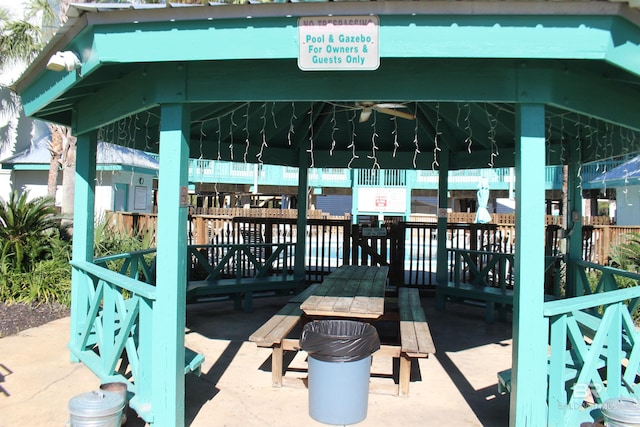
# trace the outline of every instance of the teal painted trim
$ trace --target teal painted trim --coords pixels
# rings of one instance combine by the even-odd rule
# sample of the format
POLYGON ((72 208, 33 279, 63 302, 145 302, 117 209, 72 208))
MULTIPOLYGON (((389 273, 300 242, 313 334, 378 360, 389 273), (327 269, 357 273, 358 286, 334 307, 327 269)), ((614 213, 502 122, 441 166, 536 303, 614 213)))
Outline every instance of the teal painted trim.
MULTIPOLYGON (((97 132, 77 136, 76 153, 76 170, 74 196, 74 227, 72 247, 72 256, 74 261, 92 262, 94 254, 94 225, 95 193, 97 132)), ((85 318, 88 308, 89 297, 87 287, 83 282, 89 279, 78 269, 72 267, 71 313, 70 336, 70 346, 74 348, 80 348, 81 333, 83 326, 90 320, 85 318)), ((72 361, 79 361, 76 357, 72 355, 72 361)))
POLYGON ((25 115, 30 116, 35 114, 48 104, 51 100, 63 95, 63 94, 77 83, 82 80, 76 72, 58 72, 47 70, 43 67, 43 71, 39 74, 39 78, 30 86, 20 93, 22 104, 24 109, 25 115))
POLYGON ((18 171, 22 170, 27 171, 49 171, 49 166, 45 164, 6 164, 2 165, 2 169, 5 169, 18 171))
POLYGON ((548 326, 543 315, 544 293, 544 273, 545 195, 544 191, 545 141, 545 106, 537 104, 524 104, 516 108, 516 191, 518 202, 516 208, 516 228, 519 237, 516 241, 514 268, 515 278, 513 320, 512 389, 510 397, 510 426, 547 426, 546 409, 547 382, 544 373, 547 369, 547 334, 548 326))
MULTIPOLYGON (((446 286, 448 282, 448 253, 446 247, 447 239, 441 237, 447 235, 447 216, 438 215, 437 224, 437 247, 436 260, 437 264, 436 275, 436 281, 438 285, 446 286)), ((443 149, 440 153, 439 163, 440 163, 438 174, 438 209, 447 212, 448 207, 448 192, 450 171, 449 171, 450 153, 448 149, 443 149)))
MULTIPOLYGON (((568 15, 525 16, 503 15, 420 15, 380 15, 380 57, 485 58, 547 58, 570 59, 603 59, 612 41, 612 22, 622 18, 608 16, 568 15), (468 49, 468 40, 474 40, 474 49, 468 49)), ((297 59, 299 52, 297 17, 258 17, 244 18, 180 21, 142 22, 134 24, 100 25, 94 27, 93 47, 101 62, 164 62, 244 59, 297 59), (208 49, 193 40, 207 40, 208 49)))
POLYGON ((184 372, 185 354, 184 349, 184 330, 185 326, 187 262, 184 252, 187 242, 187 202, 180 197, 186 192, 188 181, 188 163, 189 153, 187 141, 187 134, 190 118, 189 107, 179 104, 162 105, 161 112, 160 164, 158 211, 157 263, 158 267, 156 284, 157 298, 153 308, 153 363, 151 381, 153 385, 152 408, 157 427, 170 426, 183 427, 185 411, 184 402, 185 395, 184 372))
POLYGON ((157 169, 142 168, 140 167, 135 167, 124 165, 98 165, 97 168, 98 171, 122 171, 128 173, 136 174, 155 175, 159 174, 157 169))
MULTIPOLYGON (((189 159, 189 181, 194 184, 203 183, 220 183, 253 184, 254 164, 203 159, 189 159)), ((510 168, 465 169, 449 171, 448 190, 476 190, 478 181, 482 177, 488 180, 491 190, 509 190, 511 182, 510 168)), ((315 168, 309 170, 309 187, 348 188, 363 185, 351 177, 358 169, 332 168, 315 168)), ((260 185, 281 186, 298 186, 298 168, 264 164, 260 166, 259 181, 260 185)), ((404 176, 401 185, 411 189, 438 189, 439 170, 399 170, 404 176)), ((621 161, 605 161, 595 165, 583 166, 581 170, 583 188, 587 188, 587 183, 601 174, 604 169, 609 170, 623 162, 621 161)), ((545 171, 545 190, 562 189, 562 166, 546 166, 545 171)), ((149 174, 157 174, 157 171, 149 170, 149 174)), ((141 168, 137 173, 143 173, 141 168)))

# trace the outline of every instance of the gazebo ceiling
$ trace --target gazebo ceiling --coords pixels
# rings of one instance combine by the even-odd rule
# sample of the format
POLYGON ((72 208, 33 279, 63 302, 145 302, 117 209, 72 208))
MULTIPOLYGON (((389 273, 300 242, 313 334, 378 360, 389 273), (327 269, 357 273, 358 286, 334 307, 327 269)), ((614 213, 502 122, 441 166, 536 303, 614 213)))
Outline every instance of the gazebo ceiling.
POLYGON ((67 25, 16 84, 28 115, 71 126, 77 134, 98 129, 100 139, 157 153, 161 104, 189 103, 191 111, 191 157, 298 166, 421 169, 439 168, 441 150, 450 150, 450 169, 513 166, 518 103, 546 104, 547 164, 565 163, 571 150, 584 162, 640 151, 640 60, 639 14, 625 6, 606 2, 534 3, 433 2, 353 3, 323 3, 222 6, 103 11, 98 5, 75 5, 76 18, 67 25), (297 16, 380 15, 380 67, 371 71, 301 71, 298 66, 297 16), (83 65, 78 73, 58 73, 44 70, 48 57, 57 50, 79 51, 83 65), (372 110, 368 120, 360 121, 363 103, 399 104, 410 119, 372 110))

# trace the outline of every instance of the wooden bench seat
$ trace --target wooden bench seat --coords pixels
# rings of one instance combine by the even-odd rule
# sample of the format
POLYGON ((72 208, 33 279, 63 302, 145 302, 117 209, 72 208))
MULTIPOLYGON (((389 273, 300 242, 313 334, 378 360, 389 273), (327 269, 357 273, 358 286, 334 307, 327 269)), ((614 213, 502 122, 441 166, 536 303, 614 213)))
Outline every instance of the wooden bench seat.
POLYGON ((289 334, 298 324, 304 315, 303 311, 300 309, 300 305, 307 297, 313 293, 318 284, 314 284, 290 299, 288 303, 274 315, 250 336, 249 340, 256 343, 260 347, 267 347, 272 348, 272 385, 275 387, 281 387, 283 374, 283 357, 284 351, 297 351, 299 348, 299 339, 285 339, 289 334))
POLYGON ((187 303, 194 303, 204 298, 223 295, 227 295, 234 300, 235 308, 238 309, 242 308, 245 312, 252 312, 253 292, 278 291, 294 291, 302 285, 303 280, 297 278, 292 275, 277 275, 277 276, 219 279, 211 280, 189 281, 187 285, 186 298, 187 303))
POLYGON ((398 303, 400 322, 400 351, 399 388, 399 396, 408 396, 410 379, 411 361, 414 358, 425 358, 436 351, 421 303, 418 288, 400 288, 398 291, 398 303))

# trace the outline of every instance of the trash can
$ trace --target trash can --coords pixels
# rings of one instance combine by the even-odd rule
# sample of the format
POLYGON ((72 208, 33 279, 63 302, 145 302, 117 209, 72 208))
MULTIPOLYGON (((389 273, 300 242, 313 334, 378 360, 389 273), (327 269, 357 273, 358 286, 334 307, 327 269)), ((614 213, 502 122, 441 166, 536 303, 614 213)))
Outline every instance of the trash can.
POLYGON ((371 356, 381 346, 376 328, 365 323, 348 320, 321 320, 307 323, 303 328, 300 345, 309 355, 308 364, 309 413, 314 420, 327 424, 336 425, 354 424, 363 421, 367 414, 371 356))
POLYGON ((122 412, 125 403, 121 394, 114 392, 100 390, 96 390, 91 392, 81 394, 74 397, 70 400, 68 405, 70 414, 69 427, 120 427, 122 412))
POLYGON ((606 400, 602 405, 601 410, 604 417, 605 425, 608 427, 640 427, 640 400, 633 398, 614 398, 606 400))
POLYGON ((125 425, 127 420, 128 398, 127 394, 128 390, 128 385, 124 382, 108 382, 100 385, 99 389, 105 391, 113 392, 118 394, 123 398, 124 404, 122 411, 121 421, 121 425, 125 425))

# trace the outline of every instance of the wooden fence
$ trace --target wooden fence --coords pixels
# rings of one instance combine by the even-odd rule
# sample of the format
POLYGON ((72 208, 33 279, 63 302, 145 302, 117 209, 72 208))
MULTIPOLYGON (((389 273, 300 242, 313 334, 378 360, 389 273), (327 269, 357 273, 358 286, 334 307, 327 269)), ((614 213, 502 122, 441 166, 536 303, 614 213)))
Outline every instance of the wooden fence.
MULTIPOLYGON (((266 241, 281 242, 290 241, 296 222, 297 210, 263 209, 228 209, 218 208, 215 215, 189 214, 189 243, 196 245, 235 242, 238 235, 238 218, 249 218, 242 222, 263 222, 268 218, 270 226, 263 228, 266 241)), ((505 252, 514 252, 516 238, 513 214, 493 214, 493 221, 486 225, 494 231, 485 235, 484 240, 469 239, 469 235, 456 231, 460 225, 473 228, 479 224, 473 224, 475 213, 450 213, 448 218, 449 226, 448 247, 505 252), (466 243, 458 239, 467 239, 466 243)), ((632 232, 640 232, 640 227, 628 227, 600 224, 607 221, 609 217, 585 217, 585 224, 583 228, 583 260, 602 265, 608 265, 612 246, 619 244, 625 240, 625 235, 632 232)), ((157 230, 157 215, 120 212, 115 212, 108 216, 111 226, 120 232, 137 233, 150 233, 155 237, 157 230)), ((309 220, 317 222, 307 233, 329 237, 342 241, 345 224, 350 224, 350 219, 327 218, 320 210, 320 214, 310 215, 309 220), (337 229, 331 225, 338 225, 337 229)), ((561 254, 563 245, 561 229, 557 216, 547 216, 546 255, 557 256, 561 254)), ((417 227, 411 228, 411 224, 430 224, 433 228, 437 219, 432 215, 412 215, 411 220, 406 223, 412 231, 406 236, 409 241, 431 240, 435 238, 434 229, 426 233, 417 227)), ((342 248, 338 254, 332 248, 332 255, 343 257, 342 248)), ((352 254, 348 253, 345 259, 352 258, 352 254)), ((326 245, 321 239, 318 246, 326 245)), ((155 246, 153 239, 151 245, 155 246)))

